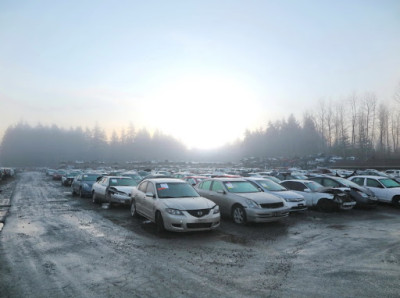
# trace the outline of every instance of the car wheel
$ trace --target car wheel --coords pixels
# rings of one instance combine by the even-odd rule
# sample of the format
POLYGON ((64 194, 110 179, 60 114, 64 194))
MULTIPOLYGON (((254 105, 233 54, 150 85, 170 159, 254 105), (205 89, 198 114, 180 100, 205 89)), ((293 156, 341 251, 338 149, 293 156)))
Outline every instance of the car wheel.
POLYGON ((130 212, 132 217, 139 217, 139 214, 138 214, 136 209, 136 205, 134 201, 131 202, 130 212))
POLYGON ((98 202, 98 200, 94 191, 92 194, 92 202, 95 204, 99 203, 98 202))
POLYGON ((235 205, 232 210, 232 218, 234 223, 239 224, 244 224, 247 222, 246 213, 243 207, 239 205, 235 205))
POLYGON ((156 224, 157 232, 160 233, 166 230, 165 229, 165 228, 162 216, 160 212, 158 211, 156 214, 156 224))
POLYGON ((392 203, 395 207, 400 208, 400 196, 395 196, 394 198, 393 196, 392 203))
POLYGON ((328 199, 324 198, 323 198, 319 200, 317 204, 317 209, 320 211, 331 212, 335 210, 335 203, 328 199))

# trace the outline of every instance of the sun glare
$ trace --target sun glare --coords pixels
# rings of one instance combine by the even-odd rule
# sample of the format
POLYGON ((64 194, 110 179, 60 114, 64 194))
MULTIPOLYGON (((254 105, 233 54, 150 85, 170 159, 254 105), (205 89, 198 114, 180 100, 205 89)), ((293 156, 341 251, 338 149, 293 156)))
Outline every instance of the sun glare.
POLYGON ((190 148, 207 149, 216 148, 242 137, 244 130, 251 127, 255 121, 259 110, 256 96, 246 84, 230 77, 212 76, 202 77, 196 76, 177 79, 161 87, 148 102, 148 111, 147 115, 152 117, 149 125, 177 138, 190 148))

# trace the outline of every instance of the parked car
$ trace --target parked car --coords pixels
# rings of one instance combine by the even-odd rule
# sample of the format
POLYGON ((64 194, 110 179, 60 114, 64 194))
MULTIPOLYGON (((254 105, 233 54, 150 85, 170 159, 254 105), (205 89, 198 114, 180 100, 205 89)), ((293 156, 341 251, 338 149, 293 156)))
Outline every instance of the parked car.
POLYGON ((347 210, 351 209, 357 204, 348 194, 343 191, 338 189, 326 188, 316 182, 308 180, 287 180, 280 182, 284 187, 300 194, 305 198, 307 206, 311 208, 316 208, 322 211, 347 210))
POLYGON ((314 181, 326 187, 337 188, 342 190, 348 192, 351 197, 356 203, 358 207, 370 208, 376 206, 378 201, 376 197, 373 192, 366 188, 362 187, 355 183, 347 179, 339 177, 328 176, 320 175, 321 176, 310 177, 309 180, 314 181))
POLYGON ((74 179, 71 185, 72 194, 74 197, 77 193, 82 198, 87 196, 91 196, 92 192, 92 187, 94 183, 101 175, 97 173, 83 173, 78 175, 74 178, 74 179))
POLYGON ((284 199, 290 208, 290 212, 294 212, 303 211, 307 210, 307 205, 305 200, 302 195, 287 189, 283 186, 272 181, 267 179, 254 177, 247 177, 245 179, 251 182, 257 187, 261 188, 265 192, 273 194, 284 199))
POLYGON ((282 181, 284 180, 297 179, 307 179, 307 176, 303 175, 302 173, 292 172, 278 172, 280 173, 275 173, 275 175, 274 176, 282 181))
POLYGON ((130 197, 132 190, 136 188, 138 184, 136 181, 129 177, 119 176, 103 176, 94 183, 92 189, 92 199, 93 203, 99 203, 103 202, 112 203, 117 203, 126 205, 130 205, 131 198, 130 197))
POLYGON ((185 181, 186 181, 193 186, 194 186, 200 182, 206 179, 208 179, 208 177, 202 176, 188 176, 183 178, 181 178, 185 181))
POLYGON ((125 172, 121 173, 121 176, 129 177, 136 181, 138 184, 142 179, 143 177, 139 175, 136 171, 127 171, 129 172, 125 172))
POLYGON ((183 232, 190 231, 213 230, 220 225, 220 215, 219 206, 213 202, 199 195, 197 191, 190 185, 186 182, 179 179, 165 178, 153 178, 144 180, 139 184, 137 189, 131 192, 131 215, 134 216, 140 215, 155 223, 159 232, 165 229, 171 231, 183 232))
POLYGON ((397 181, 393 179, 380 176, 355 176, 348 178, 353 182, 359 185, 367 188, 373 192, 379 201, 384 202, 391 203, 397 207, 400 207, 400 185, 397 181))
POLYGON ((265 222, 276 221, 289 215, 290 208, 282 198, 262 191, 247 180, 240 178, 213 178, 202 181, 195 187, 199 194, 213 201, 220 206, 221 214, 232 217, 234 223, 241 224, 248 222, 265 222))
POLYGON ((61 185, 64 186, 71 186, 72 183, 74 179, 80 172, 75 171, 71 171, 62 176, 61 181, 61 185))
POLYGON ((53 180, 57 180, 57 181, 61 180, 62 176, 66 174, 66 171, 64 170, 57 170, 53 173, 52 178, 53 180))

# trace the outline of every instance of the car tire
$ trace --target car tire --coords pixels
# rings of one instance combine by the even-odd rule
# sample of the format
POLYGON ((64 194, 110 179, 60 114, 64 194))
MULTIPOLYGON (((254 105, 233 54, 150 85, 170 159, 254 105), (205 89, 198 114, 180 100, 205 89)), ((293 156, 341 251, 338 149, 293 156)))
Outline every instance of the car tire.
POLYGON ((161 233, 165 231, 165 228, 162 216, 160 212, 158 211, 157 210, 156 217, 156 225, 157 233, 161 233))
POLYGON ((328 212, 333 212, 335 209, 335 203, 330 200, 325 198, 321 198, 318 202, 317 204, 317 208, 319 211, 328 212))
POLYGON ((139 217, 139 213, 138 215, 136 208, 136 204, 135 201, 132 200, 130 208, 130 212, 132 217, 139 217))
POLYGON ((246 213, 244 209, 241 205, 234 205, 232 209, 232 219, 235 224, 239 224, 243 225, 247 223, 247 218, 246 213))
POLYGON ((94 191, 92 194, 92 201, 94 204, 98 204, 99 202, 95 193, 94 191))
POLYGON ((392 203, 395 207, 400 208, 400 196, 394 196, 392 200, 392 203))

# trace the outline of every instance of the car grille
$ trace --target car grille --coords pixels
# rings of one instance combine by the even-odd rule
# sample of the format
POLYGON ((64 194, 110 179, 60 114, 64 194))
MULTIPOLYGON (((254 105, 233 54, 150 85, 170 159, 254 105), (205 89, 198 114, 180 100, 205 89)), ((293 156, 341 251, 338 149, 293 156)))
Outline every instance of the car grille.
POLYGON ((213 223, 187 223, 187 228, 190 229, 194 229, 207 228, 211 228, 212 224, 213 223))
POLYGON ((271 203, 261 204, 259 205, 263 208, 279 208, 284 207, 284 203, 282 202, 278 202, 276 203, 271 203))
POLYGON ((210 210, 211 209, 199 209, 197 210, 187 210, 188 213, 195 217, 198 217, 199 218, 209 214, 210 210))

